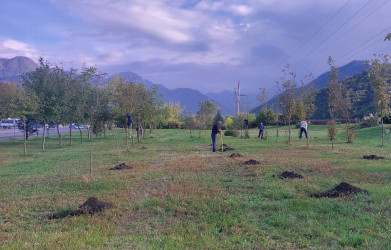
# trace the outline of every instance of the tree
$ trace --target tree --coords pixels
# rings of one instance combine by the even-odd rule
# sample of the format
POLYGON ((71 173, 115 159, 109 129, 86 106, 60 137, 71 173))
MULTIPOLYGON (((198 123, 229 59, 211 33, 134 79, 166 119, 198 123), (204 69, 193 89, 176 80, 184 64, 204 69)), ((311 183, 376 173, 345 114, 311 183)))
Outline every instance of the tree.
POLYGON ((328 109, 331 119, 331 121, 329 125, 329 136, 331 140, 332 144, 332 149, 334 148, 334 144, 336 133, 336 124, 335 120, 339 107, 340 101, 342 98, 342 86, 338 81, 338 71, 337 67, 335 67, 333 59, 329 56, 328 63, 330 67, 330 72, 328 80, 328 109))
POLYGON ((224 125, 224 119, 221 113, 220 109, 219 108, 213 120, 213 123, 215 123, 219 121, 221 121, 224 125))
POLYGON ((181 109, 179 103, 177 103, 173 105, 169 102, 168 104, 161 108, 160 111, 160 115, 161 123, 163 128, 180 128, 182 124, 182 123, 179 118, 179 113, 181 109))
POLYGON ((13 104, 9 112, 10 116, 19 117, 22 123, 22 127, 24 132, 24 155, 28 154, 27 153, 27 142, 28 136, 27 123, 28 117, 32 117, 36 114, 38 107, 38 99, 35 93, 23 91, 20 87, 17 86, 11 90, 14 93, 12 102, 13 104))
POLYGON ((11 117, 11 114, 13 114, 18 102, 19 102, 20 93, 18 92, 22 91, 19 86, 13 83, 4 82, 0 82, 0 118, 4 118, 11 117))
POLYGON ((288 143, 292 142, 291 141, 291 125, 292 117, 294 112, 296 101, 296 94, 295 92, 297 84, 296 81, 296 73, 289 71, 290 66, 287 64, 282 71, 282 75, 280 81, 276 82, 279 88, 279 101, 281 110, 285 120, 288 124, 288 143))
POLYGON ((213 116, 214 116, 217 109, 217 105, 211 101, 209 100, 207 100, 200 103, 199 104, 200 109, 197 113, 197 119, 198 127, 200 131, 207 128, 207 127, 211 127, 213 122, 213 116))
POLYGON ((46 150, 45 149, 46 129, 46 124, 51 121, 55 118, 56 108, 58 104, 57 100, 57 96, 60 91, 53 83, 51 76, 51 70, 49 64, 42 59, 44 58, 39 58, 40 67, 39 67, 33 71, 27 73, 22 76, 22 86, 24 87, 25 91, 34 93, 38 98, 38 109, 36 114, 36 118, 43 123, 42 147, 42 151, 46 150))
POLYGON ((189 116, 185 116, 183 119, 184 124, 185 128, 189 129, 190 133, 190 137, 193 137, 192 132, 195 128, 196 129, 197 124, 196 121, 196 117, 193 115, 187 115, 189 116))
MULTIPOLYGON (((316 90, 315 86, 313 82, 313 78, 312 74, 311 74, 304 76, 304 80, 301 81, 301 87, 300 96, 295 109, 295 113, 296 119, 300 121, 305 120, 309 120, 312 116, 314 113, 316 109, 315 102, 315 96, 316 90)), ((307 127, 307 139, 306 137, 307 148, 309 148, 309 131, 307 127)))
POLYGON ((268 118, 269 113, 267 107, 267 101, 268 101, 266 88, 260 88, 261 93, 257 97, 258 100, 260 104, 261 105, 263 106, 259 114, 259 116, 257 116, 257 123, 264 122, 265 128, 265 132, 263 138, 266 139, 267 139, 267 127, 269 123, 269 116, 268 118), (263 108, 266 116, 261 118, 261 112, 263 108))
POLYGON ((381 119, 382 131, 382 146, 384 146, 384 117, 387 115, 390 101, 390 90, 391 84, 390 86, 391 74, 391 67, 390 56, 386 55, 378 55, 378 58, 373 59, 367 62, 369 79, 370 79, 370 83, 374 93, 374 100, 376 107, 377 111, 380 115, 381 119))

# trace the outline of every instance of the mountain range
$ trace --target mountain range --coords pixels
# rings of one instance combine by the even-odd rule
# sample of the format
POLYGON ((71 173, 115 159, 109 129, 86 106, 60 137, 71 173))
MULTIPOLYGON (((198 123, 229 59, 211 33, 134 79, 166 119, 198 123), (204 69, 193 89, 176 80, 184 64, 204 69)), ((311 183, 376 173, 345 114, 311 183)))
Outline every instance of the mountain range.
MULTIPOLYGON (((235 114, 235 102, 234 85, 232 91, 227 90, 216 93, 210 93, 204 94, 197 90, 189 88, 168 89, 164 85, 158 84, 159 89, 158 92, 161 95, 164 102, 179 103, 183 109, 181 113, 185 113, 195 114, 199 109, 198 104, 203 101, 210 100, 214 102, 220 107, 221 111, 224 115, 231 115, 235 114)), ((26 57, 15 57, 10 59, 0 58, 0 81, 4 81, 19 82, 21 74, 33 70, 40 66, 32 60, 26 57)), ((364 61, 353 61, 339 68, 339 80, 349 79, 353 76, 361 73, 367 69, 364 61)), ((114 74, 107 77, 107 79, 116 76, 123 78, 127 82, 141 83, 150 88, 154 83, 131 71, 127 71, 114 74)), ((243 110, 249 110, 253 113, 258 113, 262 106, 256 107, 257 101, 257 93, 244 93, 241 97, 241 101, 243 105, 243 110)), ((327 87, 327 80, 330 72, 326 72, 318 77, 313 82, 319 93, 325 94, 323 88, 327 87)), ((267 102, 268 107, 278 111, 278 94, 267 102)), ((322 118, 328 115, 321 115, 322 107, 313 115, 322 118)), ((325 97, 318 94, 317 99, 318 105, 321 105, 320 100, 325 97)), ((349 86, 357 80, 351 79, 349 86)), ((363 75, 360 79, 367 81, 363 75)))
MULTIPOLYGON (((365 61, 359 61, 355 60, 343 66, 338 68, 339 76, 338 81, 343 82, 348 80, 358 74, 362 74, 367 68, 365 61)), ((326 94, 325 89, 328 85, 328 78, 331 72, 327 72, 320 75, 320 76, 313 80, 314 88, 320 93, 326 94)), ((279 104, 278 106, 279 99, 279 95, 276 95, 266 103, 267 107, 272 109, 276 112, 279 112, 279 104)), ((250 112, 254 113, 258 113, 264 105, 260 105, 255 108, 250 112)), ((325 106, 327 103, 327 95, 321 97, 325 99, 325 106)), ((317 117, 323 117, 319 113, 319 111, 315 112, 317 117)), ((301 88, 304 88, 300 87, 296 89, 296 93, 300 93, 301 88)), ((363 79, 369 84, 369 80, 362 78, 363 79)), ((326 111, 327 113, 327 108, 326 111)))

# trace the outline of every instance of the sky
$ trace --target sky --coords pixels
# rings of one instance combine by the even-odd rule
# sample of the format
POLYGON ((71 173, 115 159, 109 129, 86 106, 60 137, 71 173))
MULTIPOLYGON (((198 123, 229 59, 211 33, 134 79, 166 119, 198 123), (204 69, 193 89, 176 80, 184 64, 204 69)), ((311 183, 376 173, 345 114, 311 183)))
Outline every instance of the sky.
POLYGON ((243 91, 252 93, 259 92, 259 88, 275 89, 276 81, 281 78, 283 66, 290 65, 289 70, 296 73, 298 82, 312 73, 315 77, 328 70, 327 61, 330 55, 339 67, 353 60, 364 60, 373 58, 373 54, 391 54, 391 42, 383 40, 387 34, 391 32, 391 0, 186 0, 0 0, 0 58, 10 58, 17 56, 26 56, 36 61, 41 57, 53 64, 79 68, 84 64, 97 67, 99 71, 111 74, 126 71, 132 71, 153 82, 171 89, 185 87, 197 89, 204 93, 235 89, 239 80, 243 91))

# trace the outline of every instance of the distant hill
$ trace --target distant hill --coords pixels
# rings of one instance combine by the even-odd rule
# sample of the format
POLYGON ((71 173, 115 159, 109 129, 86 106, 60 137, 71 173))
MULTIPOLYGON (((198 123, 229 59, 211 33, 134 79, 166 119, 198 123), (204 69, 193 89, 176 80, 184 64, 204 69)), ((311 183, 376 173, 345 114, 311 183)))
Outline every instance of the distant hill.
MULTIPOLYGON (((371 113, 375 113, 376 109, 375 104, 373 100, 373 91, 370 84, 368 76, 366 71, 360 74, 356 74, 349 78, 344 80, 343 83, 350 94, 350 98, 352 107, 351 112, 351 118, 361 118, 367 116, 371 113)), ((313 119, 329 119, 330 117, 328 110, 327 98, 328 96, 328 88, 326 87, 319 91, 316 95, 315 100, 315 104, 317 108, 312 118, 313 119)))
MULTIPOLYGON (((367 69, 366 65, 364 61, 353 61, 339 68, 339 81, 342 81, 351 77, 356 74, 360 74, 367 69)), ((330 72, 325 72, 327 73, 324 73, 318 77, 313 81, 314 84, 316 89, 320 90, 328 86, 328 79, 330 72)), ((279 95, 276 95, 267 102, 268 107, 274 109, 272 110, 278 111, 279 109, 278 103, 279 95)), ((258 114, 261 109, 263 105, 259 105, 250 112, 258 114)), ((297 93, 299 93, 301 88, 302 87, 298 88, 297 93)))
MULTIPOLYGON (((199 109, 198 103, 210 99, 209 97, 201 93, 197 90, 187 88, 169 89, 164 86, 160 84, 156 84, 159 88, 158 93, 161 94, 165 103, 171 102, 172 103, 179 103, 183 109, 182 112, 184 113, 189 112, 195 114, 199 109)), ((143 83, 147 88, 151 87, 154 83, 146 79, 135 73, 130 71, 125 72, 117 73, 111 76, 112 77, 117 76, 123 78, 126 82, 143 83)), ((220 103, 214 102, 218 105, 220 103)))
POLYGON ((0 58, 0 81, 2 81, 7 82, 5 81, 14 82, 19 82, 20 78, 20 75, 29 71, 36 69, 36 68, 40 66, 37 64, 32 60, 26 57, 22 57, 18 56, 10 59, 2 58, 0 58))

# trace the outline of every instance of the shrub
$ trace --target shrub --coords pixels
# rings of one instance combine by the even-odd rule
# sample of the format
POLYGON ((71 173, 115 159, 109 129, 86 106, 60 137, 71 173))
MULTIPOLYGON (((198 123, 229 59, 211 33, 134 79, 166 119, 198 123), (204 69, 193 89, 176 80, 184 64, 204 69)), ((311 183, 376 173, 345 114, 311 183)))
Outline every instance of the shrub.
POLYGON ((239 131, 235 130, 228 130, 226 131, 225 131, 224 135, 227 136, 231 136, 238 137, 239 135, 239 131))
POLYGON ((353 127, 347 127, 347 143, 352 143, 354 141, 355 137, 355 131, 353 127))
POLYGON ((360 124, 360 128, 364 128, 373 127, 378 125, 378 118, 374 116, 370 116, 368 117, 364 117, 364 119, 360 124))
POLYGON ((332 140, 336 140, 337 129, 336 124, 337 123, 329 122, 328 125, 328 135, 331 141, 332 140))

